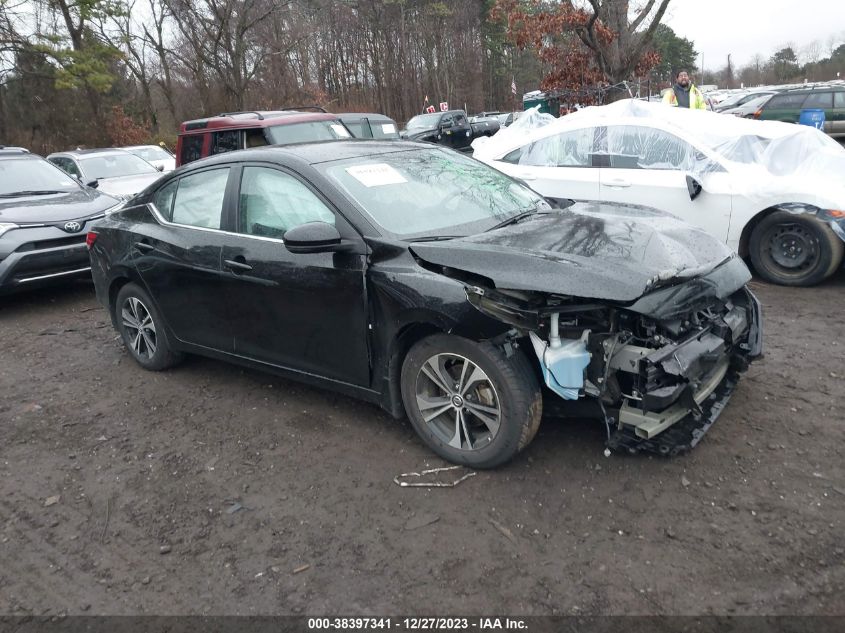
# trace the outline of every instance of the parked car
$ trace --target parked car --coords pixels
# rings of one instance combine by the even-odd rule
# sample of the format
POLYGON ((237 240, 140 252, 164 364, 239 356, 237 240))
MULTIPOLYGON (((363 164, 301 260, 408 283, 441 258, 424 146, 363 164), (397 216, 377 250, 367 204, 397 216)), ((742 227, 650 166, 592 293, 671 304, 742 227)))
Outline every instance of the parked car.
POLYGON ((338 117, 355 138, 373 138, 382 140, 399 138, 399 132, 395 121, 385 115, 373 113, 339 113, 338 117))
POLYGON ((729 114, 735 116, 747 118, 754 118, 754 114, 769 100, 772 98, 773 94, 769 93, 765 93, 747 101, 746 101, 741 105, 721 110, 719 112, 723 114, 729 114))
POLYGON ((723 112, 727 110, 737 108, 752 101, 755 101, 764 96, 770 96, 775 94, 779 91, 773 90, 754 90, 756 91, 741 92, 731 96, 722 101, 712 108, 717 112, 723 112))
POLYGON ((380 404, 397 417, 406 414, 425 443, 444 459, 477 467, 495 467, 511 458, 534 438, 542 415, 541 383, 563 406, 584 399, 607 430, 610 447, 671 453, 692 447, 724 407, 740 371, 761 352, 760 306, 744 285, 751 278, 745 265, 718 240, 667 215, 624 205, 577 204, 557 209, 525 185, 464 155, 425 143, 337 142, 228 153, 175 172, 93 228, 88 240, 97 296, 107 309, 131 356, 145 369, 162 370, 178 362, 184 352, 202 354, 274 372, 380 404))
POLYGON ((825 113, 825 121, 823 131, 834 138, 845 138, 845 85, 817 85, 810 88, 785 91, 772 97, 755 113, 754 118, 762 120, 780 121, 790 123, 797 123, 802 109, 823 109, 825 113))
POLYGON ((473 138, 473 129, 464 110, 450 110, 418 115, 409 120, 405 129, 400 134, 402 138, 417 141, 425 141, 440 144, 457 150, 468 150, 473 138))
POLYGON ((742 256, 749 256, 757 272, 768 281, 788 285, 815 285, 829 276, 842 264, 845 235, 845 187, 840 174, 845 170, 845 149, 812 127, 767 123, 628 100, 585 109, 534 130, 504 131, 475 148, 474 156, 510 175, 525 180, 542 195, 583 200, 640 204, 659 208, 709 232, 742 256))
POLYGON ((523 113, 522 111, 514 111, 512 112, 502 113, 498 115, 498 118, 500 123, 500 127, 505 127, 509 126, 519 118, 523 113))
POLYGON ((254 111, 225 113, 212 117, 184 122, 180 127, 176 149, 177 167, 205 157, 242 149, 270 145, 350 138, 351 133, 337 116, 318 107, 313 107, 319 111, 309 112, 293 109, 274 111, 254 111))
POLYGON ((54 164, 87 186, 97 189, 120 200, 127 200, 161 177, 161 171, 143 159, 123 149, 78 149, 71 151, 54 153, 47 156, 47 160, 54 164))
POLYGON ((468 117, 472 128, 472 135, 473 139, 482 136, 491 136, 500 130, 501 125, 497 116, 478 116, 468 117))
POLYGON ((128 146, 121 148, 143 159, 161 171, 168 172, 174 170, 176 166, 175 156, 162 146, 156 145, 140 145, 138 146, 128 146))
POLYGON ((19 148, 0 148, 0 294, 90 275, 90 262, 85 246, 86 233, 92 222, 103 217, 107 210, 116 208, 118 201, 96 190, 87 188, 41 157, 19 148))

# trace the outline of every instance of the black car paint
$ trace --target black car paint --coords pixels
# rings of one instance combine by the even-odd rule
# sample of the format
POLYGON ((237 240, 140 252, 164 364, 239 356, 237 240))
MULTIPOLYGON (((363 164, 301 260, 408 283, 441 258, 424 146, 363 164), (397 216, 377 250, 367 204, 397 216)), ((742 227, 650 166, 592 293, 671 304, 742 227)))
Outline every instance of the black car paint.
POLYGON ((468 149, 473 139, 473 128, 465 111, 461 110, 441 111, 436 125, 425 129, 416 128, 402 131, 399 136, 408 140, 430 142, 443 145, 457 150, 468 149), (450 116, 453 120, 453 125, 446 125, 443 120, 450 116))
MULTIPOLYGON (((572 272, 599 265, 609 273, 584 277, 566 289, 583 298, 608 296, 601 286, 619 271, 619 261, 601 262, 605 253, 595 250, 570 257, 548 255, 541 257, 526 251, 538 228, 531 223, 521 231, 518 225, 473 238, 435 244, 405 242, 381 235, 357 207, 312 165, 359 155, 365 142, 371 154, 426 148, 425 144, 364 141, 337 141, 328 143, 244 151, 205 159, 187 169, 191 171, 228 164, 236 171, 246 164, 270 164, 299 176, 337 213, 340 235, 356 244, 350 251, 293 256, 278 239, 238 236, 231 198, 219 231, 168 224, 157 215, 151 202, 154 191, 186 172, 178 169, 132 200, 132 206, 106 218, 96 229, 98 236, 91 250, 92 268, 98 299, 113 312, 113 300, 120 286, 131 280, 147 288, 165 318, 167 330, 181 349, 271 371, 374 402, 398 416, 403 411, 397 387, 401 360, 407 348, 426 333, 449 332, 483 340, 504 335, 512 326, 479 310, 468 300, 466 280, 459 274, 451 276, 424 260, 451 252, 449 263, 468 263, 477 248, 484 254, 484 269, 477 272, 495 279, 522 266, 531 266, 531 273, 514 273, 524 277, 536 274, 537 266, 556 266, 561 284, 572 272), (522 255, 505 256, 505 251, 489 245, 497 240, 518 240, 509 249, 522 255), (248 271, 225 267, 224 260, 236 258, 253 268, 248 271)), ((615 281, 622 301, 637 299, 646 290, 642 274, 615 281)), ((564 213, 534 222, 565 222, 564 213)), ((594 237, 601 236, 603 224, 593 222, 594 237)))

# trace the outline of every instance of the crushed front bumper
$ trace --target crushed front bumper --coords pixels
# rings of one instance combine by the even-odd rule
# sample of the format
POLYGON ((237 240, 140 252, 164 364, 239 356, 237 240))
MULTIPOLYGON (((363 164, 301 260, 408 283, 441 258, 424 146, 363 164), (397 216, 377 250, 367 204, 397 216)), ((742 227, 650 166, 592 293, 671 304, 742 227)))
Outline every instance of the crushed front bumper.
POLYGON ((667 455, 675 455, 691 449, 695 446, 720 415, 736 387, 740 373, 746 369, 749 362, 762 356, 762 318, 759 300, 746 288, 748 322, 742 330, 742 339, 726 351, 718 345, 718 337, 710 335, 710 346, 700 341, 694 353, 678 350, 671 353, 670 362, 663 361, 664 365, 677 364, 678 375, 684 375, 685 371, 699 372, 692 381, 676 389, 656 389, 654 395, 645 392, 638 406, 633 406, 627 401, 618 409, 615 430, 608 439, 608 447, 612 450, 632 453, 644 451, 667 455), (698 364, 709 358, 711 362, 703 373, 698 364), (658 396, 665 396, 662 402, 658 396))

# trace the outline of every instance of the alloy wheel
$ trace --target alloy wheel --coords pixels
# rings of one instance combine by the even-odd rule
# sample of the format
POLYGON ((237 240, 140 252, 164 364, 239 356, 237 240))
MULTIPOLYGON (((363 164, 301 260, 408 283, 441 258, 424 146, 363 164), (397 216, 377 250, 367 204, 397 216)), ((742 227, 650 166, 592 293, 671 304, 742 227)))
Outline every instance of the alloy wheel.
POLYGON ((121 310, 122 323, 125 329, 130 346, 136 357, 150 359, 155 355, 157 341, 155 324, 149 311, 142 301, 135 297, 130 296, 125 300, 121 310))
POLYGON ((502 417, 500 401, 494 385, 486 373, 477 365, 465 357, 456 354, 442 353, 430 357, 422 366, 417 375, 415 392, 417 407, 426 425, 441 441, 458 450, 477 450, 489 444, 498 433, 502 417))

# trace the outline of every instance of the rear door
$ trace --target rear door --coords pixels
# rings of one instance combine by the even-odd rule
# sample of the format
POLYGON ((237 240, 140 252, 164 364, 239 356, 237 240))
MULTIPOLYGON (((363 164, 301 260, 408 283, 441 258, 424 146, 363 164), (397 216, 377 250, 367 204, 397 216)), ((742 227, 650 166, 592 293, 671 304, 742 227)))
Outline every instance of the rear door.
POLYGON ((832 91, 814 91, 808 95, 806 99, 802 105, 802 109, 822 109, 825 113, 825 119, 823 131, 828 134, 832 134, 833 123, 834 95, 832 91))
POLYGON ((599 169, 593 167, 594 138, 599 128, 589 127, 565 132, 535 141, 511 152, 495 162, 497 168, 510 175, 525 181, 528 185, 544 196, 563 199, 586 200, 600 200, 599 169))
POLYGON ((236 354, 266 363, 362 386, 369 386, 368 323, 364 286, 365 250, 363 240, 323 197, 297 174, 273 166, 246 163, 239 174, 237 235, 229 235, 222 256, 226 282, 224 295, 231 311, 236 354), (315 220, 335 225, 343 237, 356 241, 356 250, 339 253, 292 254, 285 247, 281 238, 288 229, 315 220))
POLYGON ((170 181, 155 194, 151 203, 158 221, 139 225, 133 231, 136 269, 174 334, 181 341, 221 351, 232 351, 233 345, 230 330, 221 266, 222 247, 226 240, 224 211, 228 205, 230 166, 210 168, 170 181))
POLYGON ((667 212, 703 229, 723 241, 727 239, 732 207, 732 194, 729 175, 711 160, 705 172, 695 175, 704 188, 693 201, 690 197, 686 176, 692 174, 705 158, 693 146, 676 136, 662 130, 643 126, 626 125, 606 127, 606 163, 600 170, 600 199, 604 201, 642 205, 667 212))
POLYGON ((828 133, 837 136, 845 136, 845 91, 834 92, 834 102, 833 109, 830 113, 831 127, 828 133))

